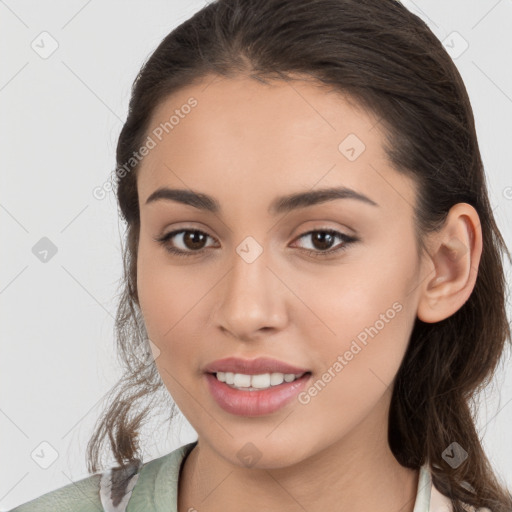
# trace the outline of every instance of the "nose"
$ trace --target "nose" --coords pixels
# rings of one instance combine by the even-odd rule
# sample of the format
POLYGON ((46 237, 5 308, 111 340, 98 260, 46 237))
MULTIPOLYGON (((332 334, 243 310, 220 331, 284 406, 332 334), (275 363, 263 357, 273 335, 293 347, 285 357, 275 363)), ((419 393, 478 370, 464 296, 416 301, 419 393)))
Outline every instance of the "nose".
POLYGON ((232 260, 232 266, 220 284, 215 298, 218 304, 215 313, 215 322, 219 328, 239 340, 248 341, 258 338, 263 332, 280 330, 285 327, 287 320, 287 299, 291 294, 276 271, 270 265, 266 252, 262 252, 254 259, 248 258, 246 253, 236 252, 232 260))

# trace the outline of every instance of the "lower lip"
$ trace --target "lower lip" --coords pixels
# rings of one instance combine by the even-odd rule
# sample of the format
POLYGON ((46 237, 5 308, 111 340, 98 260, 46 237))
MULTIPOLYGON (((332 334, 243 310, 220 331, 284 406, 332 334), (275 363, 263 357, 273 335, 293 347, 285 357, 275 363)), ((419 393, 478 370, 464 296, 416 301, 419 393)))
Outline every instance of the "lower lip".
POLYGON ((305 388, 307 381, 311 378, 311 373, 306 373, 300 378, 289 383, 283 382, 282 384, 258 391, 246 391, 235 389, 217 379, 215 375, 207 373, 206 377, 209 389, 211 394, 219 406, 224 410, 232 414, 244 416, 259 416, 273 413, 283 407, 305 388))

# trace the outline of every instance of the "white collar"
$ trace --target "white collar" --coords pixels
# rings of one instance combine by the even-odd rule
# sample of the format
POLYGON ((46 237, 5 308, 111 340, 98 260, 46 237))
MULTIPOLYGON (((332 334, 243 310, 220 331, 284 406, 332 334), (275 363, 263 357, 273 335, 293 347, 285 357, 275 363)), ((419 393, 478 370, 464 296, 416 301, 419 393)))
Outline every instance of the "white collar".
MULTIPOLYGON (((448 497, 443 494, 433 485, 430 467, 427 461, 420 469, 418 487, 416 500, 413 512, 453 512, 453 507, 452 502, 448 497)), ((475 508, 469 505, 465 505, 466 510, 474 512, 475 508)))

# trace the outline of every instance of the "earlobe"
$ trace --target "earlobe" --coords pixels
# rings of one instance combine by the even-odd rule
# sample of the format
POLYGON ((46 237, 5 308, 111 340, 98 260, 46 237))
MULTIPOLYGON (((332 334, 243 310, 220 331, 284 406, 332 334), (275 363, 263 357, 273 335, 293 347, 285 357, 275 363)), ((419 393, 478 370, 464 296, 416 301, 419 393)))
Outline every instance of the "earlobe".
POLYGON ((429 255, 424 267, 428 276, 424 281, 419 299, 417 315, 420 320, 430 323, 438 322, 452 315, 463 306, 471 294, 475 285, 482 249, 482 237, 479 217, 475 209, 467 203, 459 203, 451 208, 442 229, 433 236, 430 245, 429 255))

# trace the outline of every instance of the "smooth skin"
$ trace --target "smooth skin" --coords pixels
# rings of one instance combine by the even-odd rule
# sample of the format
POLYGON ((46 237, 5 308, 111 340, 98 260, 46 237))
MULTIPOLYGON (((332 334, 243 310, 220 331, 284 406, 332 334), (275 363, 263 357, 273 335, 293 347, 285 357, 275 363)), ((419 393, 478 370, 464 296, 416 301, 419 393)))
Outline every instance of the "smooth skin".
POLYGON ((461 202, 452 208, 442 229, 428 238, 428 254, 420 255, 414 239, 413 208, 417 196, 414 182, 392 168, 383 151, 384 136, 378 119, 344 96, 310 80, 264 83, 248 77, 227 78, 211 76, 168 97, 154 112, 148 134, 194 97, 199 103, 144 157, 137 180, 141 221, 137 263, 139 300, 149 337, 159 351, 155 361, 169 393, 198 434, 198 445, 183 463, 178 492, 178 510, 237 512, 269 510, 314 512, 329 510, 413 512, 420 472, 401 467, 389 449, 387 424, 393 381, 405 353, 416 316, 426 322, 438 322, 452 315, 466 302, 474 287, 483 245, 478 214, 472 206, 461 202), (232 356, 250 359, 266 355, 312 371, 311 385, 325 373, 365 328, 372 326, 397 302, 402 307, 306 405, 295 400, 273 414, 256 417, 241 417, 221 410, 210 394, 201 368, 217 359, 232 356), (328 201, 275 216, 266 211, 275 197, 342 185, 369 197, 376 205, 349 198, 328 201), (196 191, 215 197, 222 209, 215 214, 167 199, 145 204, 149 195, 162 186, 196 191), (326 257, 310 255, 307 250, 317 253, 344 245, 343 238, 333 237, 330 245, 304 233, 329 228, 358 239, 343 250, 326 257), (154 239, 179 228, 206 232, 204 239, 193 239, 188 232, 176 235, 166 243, 192 255, 183 257, 171 254, 154 239), (365 144, 365 150, 352 162, 338 147, 352 133, 365 144), (251 236, 264 251, 249 264, 236 249, 251 236), (247 442, 255 445, 261 458, 250 468, 238 457, 247 442))

